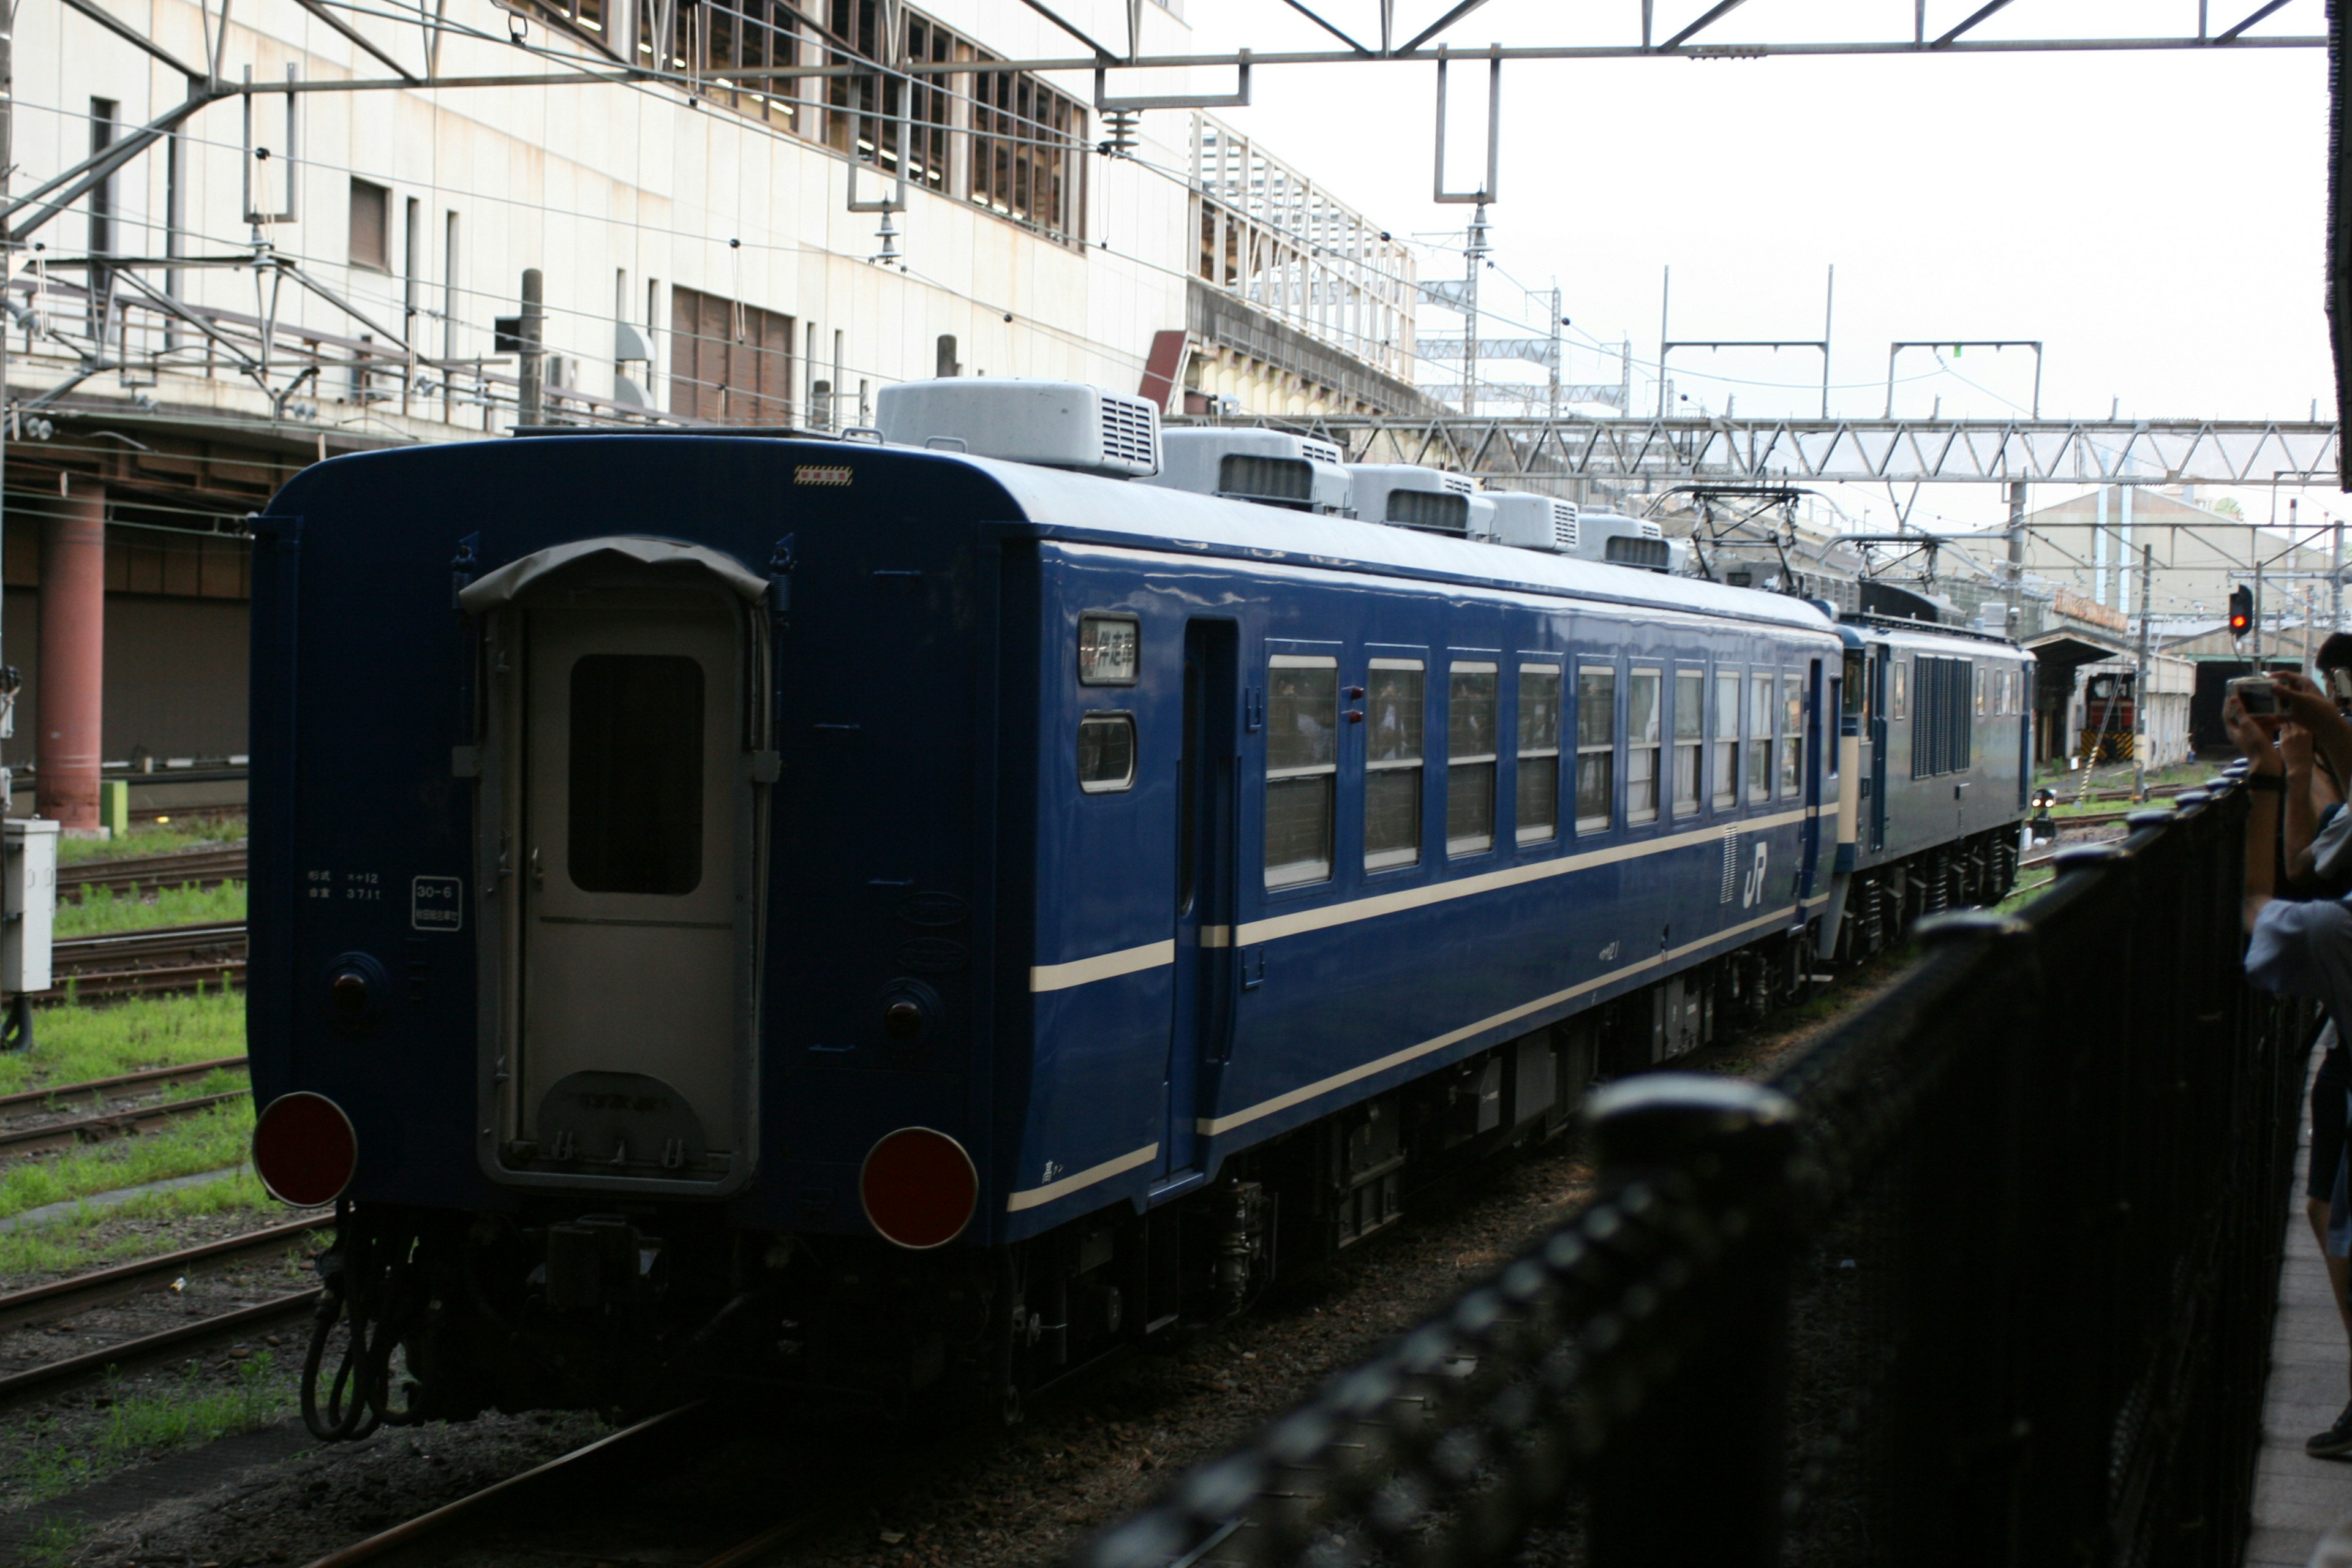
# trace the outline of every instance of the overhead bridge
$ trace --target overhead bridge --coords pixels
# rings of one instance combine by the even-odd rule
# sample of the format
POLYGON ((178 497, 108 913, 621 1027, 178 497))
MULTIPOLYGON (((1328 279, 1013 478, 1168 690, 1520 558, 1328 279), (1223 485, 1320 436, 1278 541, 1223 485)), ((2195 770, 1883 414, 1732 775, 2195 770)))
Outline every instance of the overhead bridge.
POLYGON ((1442 416, 1331 416, 1185 422, 1264 425, 1322 437, 1342 447, 1351 462, 1429 464, 1494 481, 1544 479, 1637 480, 1654 485, 1697 481, 2273 485, 2335 484, 2341 438, 2336 423, 2249 420, 1969 420, 1875 418, 1442 416))

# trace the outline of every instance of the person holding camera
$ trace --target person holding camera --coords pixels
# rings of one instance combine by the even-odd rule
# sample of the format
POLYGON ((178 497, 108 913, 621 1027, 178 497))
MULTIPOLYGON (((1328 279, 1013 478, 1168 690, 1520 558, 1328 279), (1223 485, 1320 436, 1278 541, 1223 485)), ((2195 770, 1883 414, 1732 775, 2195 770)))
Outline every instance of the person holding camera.
MULTIPOLYGON (((2247 829, 2243 919, 2250 939, 2244 968, 2251 982, 2275 993, 2318 997, 2327 1009, 2326 1053, 2313 1089, 2311 1152, 2305 1208, 2321 1248, 2338 1315, 2352 1341, 2352 1160, 2347 1160, 2347 1081, 2336 1019, 2352 1018, 2352 906, 2336 897, 2295 900, 2275 896, 2281 847, 2281 806, 2309 836, 2318 758, 2327 759, 2338 777, 2352 776, 2352 725, 2321 689, 2296 674, 2280 673, 2266 683, 2235 682, 2222 710, 2225 727, 2247 759, 2251 805, 2247 829), (2247 697, 2270 700, 2271 714, 2256 715, 2246 710, 2247 697)), ((2306 1439, 2306 1453, 2329 1459, 2352 1456, 2352 1402, 2329 1428, 2306 1439)))

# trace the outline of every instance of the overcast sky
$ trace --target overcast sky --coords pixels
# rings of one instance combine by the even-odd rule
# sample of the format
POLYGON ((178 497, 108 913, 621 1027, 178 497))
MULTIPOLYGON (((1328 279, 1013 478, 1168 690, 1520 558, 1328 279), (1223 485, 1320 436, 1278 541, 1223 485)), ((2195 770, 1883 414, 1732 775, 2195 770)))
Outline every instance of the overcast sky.
MULTIPOLYGON (((2325 54, 2312 50, 1876 58, 1513 63, 1505 69, 1501 199, 1491 211, 1497 267, 1526 285, 1561 288, 1574 331, 1612 346, 1570 364, 1570 380, 1615 380, 1614 344, 1630 335, 1637 362, 1656 363, 1662 267, 1672 266, 1675 337, 1818 338, 1828 265, 1837 266, 1832 411, 1880 414, 1892 339, 2042 339, 2045 416, 2305 417, 2333 402, 2323 301, 2326 87, 2325 54)), ((1434 67, 1424 64, 1260 69, 1252 109, 1219 111, 1399 235, 1460 231, 1469 209, 1430 203, 1434 67)), ((1746 416, 1818 409, 1820 362, 1810 351, 1675 356, 1674 378, 1695 403, 1746 416)), ((1999 417, 2031 402, 2032 356, 1975 350, 1955 361, 1906 352, 1896 411, 1999 417)), ((1458 46, 1622 39, 1637 25, 1638 0, 1494 0, 1446 36, 1458 46)), ((1709 38, 1909 37, 1910 0, 1755 0, 1708 32, 1709 38)), ((1982 37, 2194 30, 2197 0, 2017 0, 1982 37)), ((1198 44, 1309 48, 1331 40, 1274 0, 1188 0, 1198 44)), ((1454 185, 1475 184, 1484 66, 1455 69, 1454 185)), ((1980 523, 2000 513, 1995 491, 1944 487, 1921 503, 1919 521, 1980 523)), ((2322 0, 2294 0, 2257 32, 2313 35, 2324 29, 2322 0)), ((1328 0, 1333 20, 1376 37, 1375 0, 1328 0)), ((1706 0, 1658 0, 1658 37, 1703 13, 1706 0)), ((1930 0, 1929 28, 1957 25, 1978 0, 1930 0)), ((1438 0, 1397 0, 1401 30, 1441 15, 1438 0)), ((2216 30, 2256 8, 2254 0, 2211 0, 2216 30)), ((2250 514, 2268 511, 2268 490, 2242 497, 2250 514)))

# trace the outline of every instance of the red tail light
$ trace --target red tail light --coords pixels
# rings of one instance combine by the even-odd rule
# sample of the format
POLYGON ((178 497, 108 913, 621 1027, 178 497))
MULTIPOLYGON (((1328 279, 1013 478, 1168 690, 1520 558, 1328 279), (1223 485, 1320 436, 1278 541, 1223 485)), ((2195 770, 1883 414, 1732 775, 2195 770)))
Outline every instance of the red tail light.
POLYGON ((272 1196, 299 1206, 320 1206, 334 1201, 347 1186, 356 1168, 356 1133, 348 1117, 335 1102, 317 1093, 298 1091, 277 1098, 259 1114, 253 1135, 252 1149, 255 1168, 272 1196))
POLYGON ((931 1249, 954 1240, 968 1226, 976 1207, 979 1185, 974 1163, 960 1143, 943 1133, 926 1128, 908 1128, 887 1134, 870 1150, 860 1171, 860 1199, 868 1220, 886 1239, 908 1249, 931 1249))

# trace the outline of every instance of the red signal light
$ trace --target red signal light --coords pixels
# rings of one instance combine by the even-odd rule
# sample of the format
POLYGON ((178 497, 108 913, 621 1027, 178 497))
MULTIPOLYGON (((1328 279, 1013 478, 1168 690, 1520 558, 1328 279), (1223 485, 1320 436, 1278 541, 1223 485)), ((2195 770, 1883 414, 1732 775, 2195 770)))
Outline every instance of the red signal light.
POLYGON ((979 1188, 976 1167, 960 1142, 935 1130, 917 1127, 898 1130, 884 1137, 869 1151, 860 1170, 860 1201, 870 1224, 887 1239, 907 1249, 920 1250, 944 1246, 963 1233, 975 1211, 979 1188))
POLYGON ((356 1133, 347 1115, 334 1101, 314 1092, 298 1091, 275 1099, 258 1116, 251 1142, 255 1169, 272 1195, 295 1206, 318 1207, 336 1200, 348 1185, 356 1168, 356 1133))

